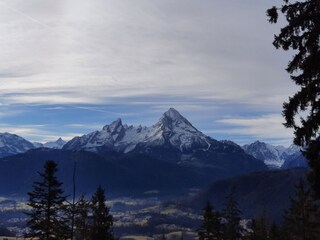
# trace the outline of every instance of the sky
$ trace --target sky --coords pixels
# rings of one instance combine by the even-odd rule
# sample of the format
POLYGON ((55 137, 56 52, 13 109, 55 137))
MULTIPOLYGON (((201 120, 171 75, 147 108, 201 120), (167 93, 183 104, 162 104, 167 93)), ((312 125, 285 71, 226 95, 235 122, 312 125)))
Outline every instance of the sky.
POLYGON ((274 0, 267 1, 257 0, 110 0, 0 0, 0 132, 15 133, 31 141, 45 142, 55 140, 60 137, 66 140, 98 129, 120 117, 125 124, 151 126, 171 107, 175 108, 199 130, 218 140, 225 139, 232 140, 241 145, 258 140, 277 145, 290 145, 293 137, 292 130, 283 128, 282 105, 297 89, 285 71, 286 65, 293 54, 275 49, 272 44, 273 37, 284 24, 272 25, 267 22, 266 10, 280 1, 274 0))

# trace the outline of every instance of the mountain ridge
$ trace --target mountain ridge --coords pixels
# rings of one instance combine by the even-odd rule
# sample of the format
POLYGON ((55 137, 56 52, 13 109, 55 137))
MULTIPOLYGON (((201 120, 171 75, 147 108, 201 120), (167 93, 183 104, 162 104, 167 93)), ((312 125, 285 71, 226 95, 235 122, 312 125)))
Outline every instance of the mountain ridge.
POLYGON ((306 161, 301 152, 299 147, 293 144, 288 147, 278 146, 274 146, 270 144, 264 142, 258 141, 252 142, 254 143, 243 145, 242 147, 247 153, 264 162, 269 168, 274 169, 278 169, 282 168, 285 169, 299 167, 306 167, 306 161))

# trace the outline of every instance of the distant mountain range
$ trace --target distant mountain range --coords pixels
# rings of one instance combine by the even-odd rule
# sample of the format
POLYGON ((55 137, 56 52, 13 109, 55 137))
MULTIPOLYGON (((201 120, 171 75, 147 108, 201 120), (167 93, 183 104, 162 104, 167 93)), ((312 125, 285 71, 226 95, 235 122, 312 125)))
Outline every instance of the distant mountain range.
MULTIPOLYGON (((0 173, 0 181, 6 179, 6 186, 0 189, 27 189, 25 185, 35 178, 29 173, 39 171, 45 160, 52 159, 58 161, 63 176, 70 177, 71 171, 70 167, 76 160, 80 166, 85 166, 79 176, 82 182, 82 191, 88 192, 93 190, 91 186, 100 184, 115 191, 122 191, 126 185, 127 189, 140 191, 174 189, 179 190, 205 186, 210 181, 257 171, 266 171, 267 167, 263 162, 246 153, 240 146, 230 141, 217 141, 199 131, 175 109, 170 109, 162 115, 157 123, 150 127, 138 127, 123 125, 120 118, 109 125, 104 126, 101 131, 97 131, 75 138, 68 142, 60 149, 51 150, 40 145, 38 149, 30 143, 26 152, 0 159, 0 169, 10 169, 0 173), (19 175, 20 182, 14 178, 15 174, 19 175), (10 185, 8 179, 12 179, 12 185, 10 185), (108 176, 114 176, 111 180, 108 176), (28 177, 26 180, 23 176, 28 177)), ((57 146, 61 139, 54 143, 46 146, 57 146)))
POLYGON ((245 145, 242 147, 247 153, 264 162, 269 168, 274 169, 281 169, 279 168, 286 169, 300 167, 307 167, 307 162, 301 152, 300 148, 296 145, 292 145, 287 148, 280 146, 275 146, 259 141, 257 141, 251 144, 245 145))
POLYGON ((67 142, 65 141, 61 138, 57 139, 59 140, 44 143, 44 144, 36 142, 33 142, 34 148, 47 148, 58 149, 62 149, 63 147, 67 142))
MULTIPOLYGON (((209 167, 218 168, 223 167, 226 162, 236 158, 249 158, 244 154, 246 153, 266 164, 269 168, 274 169, 281 168, 285 169, 299 167, 307 167, 307 164, 298 147, 292 144, 288 149, 282 146, 275 146, 259 141, 242 146, 243 152, 240 146, 230 141, 218 141, 204 134, 198 130, 185 118, 175 109, 170 108, 160 119, 157 123, 150 127, 134 126, 129 126, 122 123, 121 119, 118 119, 109 125, 104 126, 101 131, 97 131, 78 137, 73 138, 70 142, 66 142, 60 138, 57 141, 44 143, 30 142, 25 139, 14 134, 6 133, 0 134, 0 158, 17 154, 23 153, 31 149, 40 148, 47 148, 68 150, 75 151, 88 151, 101 154, 105 152, 116 152, 121 154, 134 153, 145 154, 151 157, 184 165, 194 165, 198 167, 206 167, 209 158, 209 167), (214 160, 218 165, 213 164, 214 160)), ((257 162, 250 159, 249 161, 253 168, 257 167, 257 162)), ((234 164, 243 163, 234 161, 234 164)))
POLYGON ((43 148, 43 147, 47 148, 60 149, 63 147, 66 142, 59 138, 57 141, 44 143, 45 144, 34 142, 36 143, 33 143, 15 134, 11 134, 6 132, 7 133, 0 133, 0 158, 18 154, 23 153, 31 149, 39 148, 43 148))

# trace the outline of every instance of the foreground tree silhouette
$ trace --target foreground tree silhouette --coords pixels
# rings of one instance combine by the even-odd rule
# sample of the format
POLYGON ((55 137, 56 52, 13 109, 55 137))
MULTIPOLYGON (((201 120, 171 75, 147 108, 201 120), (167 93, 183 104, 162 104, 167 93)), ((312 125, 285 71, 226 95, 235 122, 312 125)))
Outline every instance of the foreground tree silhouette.
POLYGON ((316 198, 320 198, 320 134, 319 130, 320 122, 320 25, 320 0, 295 1, 291 3, 287 0, 283 0, 284 4, 279 8, 274 6, 267 11, 270 23, 277 23, 279 11, 284 15, 288 24, 280 30, 280 34, 276 35, 273 44, 277 49, 292 50, 296 53, 286 69, 292 79, 301 89, 284 104, 283 116, 285 117, 285 126, 289 128, 293 128, 295 134, 294 143, 302 147, 311 169, 308 178, 312 188, 313 194, 316 198))
POLYGON ((109 212, 109 208, 106 205, 106 199, 104 190, 99 186, 92 198, 91 202, 92 218, 92 224, 90 228, 91 235, 91 239, 94 240, 112 240, 113 238, 113 219, 109 212))
POLYGON ((80 240, 84 240, 89 239, 89 218, 90 202, 89 202, 85 199, 83 194, 75 204, 74 221, 75 219, 75 234, 74 232, 75 239, 80 240))
POLYGON ((320 235, 319 234, 319 223, 317 223, 317 216, 316 216, 318 208, 313 199, 310 195, 310 191, 307 189, 303 180, 300 180, 296 187, 295 196, 296 197, 291 199, 291 205, 289 209, 285 212, 284 221, 284 226, 286 230, 286 235, 289 236, 289 239, 310 240, 319 239, 320 235))
POLYGON ((250 231, 248 233, 246 237, 246 240, 268 240, 267 227, 264 220, 262 222, 261 219, 255 220, 257 219, 252 219, 249 226, 250 227, 250 231))
POLYGON ((199 230, 198 231, 199 239, 202 240, 223 240, 222 229, 221 217, 219 213, 213 209, 212 205, 208 202, 207 203, 204 209, 203 220, 199 230))
POLYGON ((33 191, 28 193, 29 197, 28 205, 31 207, 31 212, 26 213, 29 217, 27 224, 30 231, 27 235, 29 237, 36 237, 42 240, 56 240, 67 239, 68 231, 67 221, 64 216, 65 210, 64 203, 66 199, 61 188, 62 183, 58 181, 56 176, 57 168, 57 164, 53 161, 47 161, 44 166, 44 172, 39 174, 42 180, 38 182, 34 182, 33 187, 33 191))
POLYGON ((241 212, 238 207, 238 204, 235 197, 235 190, 233 187, 230 193, 226 198, 225 209, 224 207, 223 214, 224 219, 225 218, 226 222, 224 230, 224 239, 229 240, 236 240, 241 239, 242 234, 241 234, 243 230, 240 224, 241 216, 241 212))

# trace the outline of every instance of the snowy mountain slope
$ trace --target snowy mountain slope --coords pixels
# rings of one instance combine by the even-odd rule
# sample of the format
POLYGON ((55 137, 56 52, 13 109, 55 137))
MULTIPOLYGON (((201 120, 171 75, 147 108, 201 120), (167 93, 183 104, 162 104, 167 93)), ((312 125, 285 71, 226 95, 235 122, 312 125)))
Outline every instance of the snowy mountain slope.
POLYGON ((281 167, 281 169, 285 169, 300 168, 308 168, 308 164, 306 159, 305 158, 302 154, 301 152, 296 152, 298 153, 295 153, 286 158, 285 162, 284 163, 281 167))
POLYGON ((83 136, 74 138, 65 145, 64 149, 69 150, 87 150, 95 152, 97 148, 102 147, 119 152, 126 153, 133 151, 138 145, 146 147, 159 146, 167 143, 182 152, 188 151, 190 149, 196 147, 200 147, 204 149, 210 148, 210 145, 208 137, 199 131, 186 119, 182 116, 174 109, 172 108, 165 112, 157 123, 150 127, 146 127, 138 126, 138 127, 123 125, 121 119, 118 119, 109 125, 103 127, 102 131, 96 131, 83 136))
POLYGON ((55 149, 62 149, 63 147, 66 143, 66 141, 65 141, 61 138, 60 138, 57 140, 52 142, 48 142, 44 144, 43 143, 43 147, 55 149))
POLYGON ((243 148, 247 153, 262 161, 271 168, 279 168, 285 165, 289 168, 296 166, 303 165, 301 162, 304 159, 300 152, 300 148, 296 145, 292 145, 287 148, 283 146, 275 146, 259 141, 257 141, 251 144, 245 145, 244 144, 243 148), (289 162, 293 162, 290 165, 289 162), (297 160, 300 159, 300 161, 297 160))
POLYGON ((46 147, 44 148, 58 149, 62 149, 63 147, 66 143, 66 141, 65 141, 61 138, 58 139, 58 140, 50 142, 42 143, 37 142, 33 142, 34 148, 41 148, 46 147))
POLYGON ((42 148, 43 147, 43 143, 37 142, 32 142, 32 143, 34 146, 34 148, 42 148))
POLYGON ((0 133, 0 158, 8 156, 26 152, 27 150, 32 149, 35 147, 32 143, 17 135, 8 133, 0 133))
POLYGON ((248 145, 244 145, 243 148, 247 153, 262 161, 271 168, 280 168, 284 161, 285 160, 281 158, 281 151, 280 151, 275 147, 269 144, 263 142, 257 141, 253 143, 248 145))

